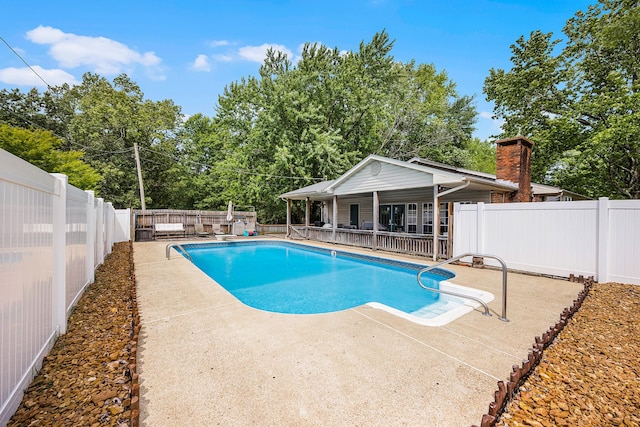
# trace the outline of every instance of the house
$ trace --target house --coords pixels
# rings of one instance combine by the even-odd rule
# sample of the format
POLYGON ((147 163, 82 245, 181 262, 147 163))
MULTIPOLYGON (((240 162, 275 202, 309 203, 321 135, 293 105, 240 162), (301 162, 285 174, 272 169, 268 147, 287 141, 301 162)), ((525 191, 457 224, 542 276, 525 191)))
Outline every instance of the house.
POLYGON ((337 179, 318 183, 283 194, 279 197, 287 201, 287 237, 300 238, 430 256, 434 259, 450 257, 451 252, 453 203, 506 203, 578 199, 582 197, 556 187, 532 183, 530 177, 533 142, 522 136, 496 141, 496 175, 463 169, 419 158, 403 161, 371 154, 337 179), (293 201, 305 201, 305 222, 303 226, 291 226, 291 205, 293 201), (320 221, 310 222, 311 203, 320 204, 320 221))

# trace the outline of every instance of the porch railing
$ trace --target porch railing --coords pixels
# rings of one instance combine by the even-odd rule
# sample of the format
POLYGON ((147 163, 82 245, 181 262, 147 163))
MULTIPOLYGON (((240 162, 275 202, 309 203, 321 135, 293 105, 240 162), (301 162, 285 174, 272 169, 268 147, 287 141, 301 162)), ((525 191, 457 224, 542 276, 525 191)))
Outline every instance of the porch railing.
MULTIPOLYGON (((372 230, 345 229, 339 228, 335 229, 310 226, 308 227, 295 225, 291 228, 297 232, 291 234, 291 238, 298 239, 306 238, 315 241, 340 244, 358 247, 425 256, 433 256, 434 236, 408 233, 390 232, 377 232, 374 247, 374 235, 372 230)), ((438 258, 448 259, 448 241, 447 236, 438 236, 438 258)))

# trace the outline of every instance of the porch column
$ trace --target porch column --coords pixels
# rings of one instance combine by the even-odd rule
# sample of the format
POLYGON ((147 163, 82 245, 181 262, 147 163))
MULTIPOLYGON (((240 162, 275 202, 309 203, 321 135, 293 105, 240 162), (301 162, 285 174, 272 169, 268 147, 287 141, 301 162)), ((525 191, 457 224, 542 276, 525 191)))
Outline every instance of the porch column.
POLYGON ((336 232, 338 216, 338 205, 337 201, 338 199, 336 195, 334 195, 333 198, 333 209, 332 230, 332 240, 335 244, 336 240, 336 232))
POLYGON ((377 237, 379 218, 379 199, 378 192, 374 190, 373 195, 373 230, 372 247, 373 251, 377 249, 377 237))
POLYGON ((439 248, 439 242, 438 240, 440 229, 439 200, 438 191, 438 185, 434 185, 433 189, 434 211, 433 237, 434 241, 433 242, 433 261, 437 261, 437 259, 439 248))
POLYGON ((305 211, 305 236, 308 240, 309 236, 307 235, 310 233, 309 232, 308 228, 310 224, 310 200, 307 196, 306 200, 305 211))
POLYGON ((286 198, 287 206, 286 223, 287 227, 286 232, 286 238, 290 238, 291 236, 290 230, 291 224, 291 200, 286 198))

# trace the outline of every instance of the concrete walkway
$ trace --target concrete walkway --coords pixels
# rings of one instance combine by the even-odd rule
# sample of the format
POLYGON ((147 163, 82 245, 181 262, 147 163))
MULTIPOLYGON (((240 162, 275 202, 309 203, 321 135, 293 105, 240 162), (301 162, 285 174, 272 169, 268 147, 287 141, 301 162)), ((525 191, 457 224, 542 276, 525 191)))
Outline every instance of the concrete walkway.
POLYGON ((494 315, 486 318, 478 309, 442 327, 421 326, 380 310, 363 306, 336 313, 313 315, 285 315, 259 311, 242 304, 175 251, 169 261, 165 257, 166 242, 144 242, 133 244, 138 301, 142 324, 138 355, 141 390, 141 424, 145 426, 370 426, 374 425, 465 426, 479 423, 493 397, 497 381, 507 379, 512 365, 521 363, 537 336, 556 323, 563 308, 570 306, 582 287, 577 283, 509 273, 508 312, 509 323, 500 321, 501 272, 460 266, 447 266, 458 275, 452 282, 492 292, 496 298, 489 305, 494 315))

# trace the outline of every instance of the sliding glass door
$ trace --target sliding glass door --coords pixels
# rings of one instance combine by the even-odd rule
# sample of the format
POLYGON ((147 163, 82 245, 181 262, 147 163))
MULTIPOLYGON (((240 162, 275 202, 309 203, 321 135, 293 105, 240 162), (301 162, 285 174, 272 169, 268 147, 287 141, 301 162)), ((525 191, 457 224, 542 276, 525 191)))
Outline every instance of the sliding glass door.
POLYGON ((387 231, 400 232, 404 232, 406 224, 405 205, 403 204, 393 204, 391 205, 380 205, 379 216, 380 223, 387 228, 387 231))

